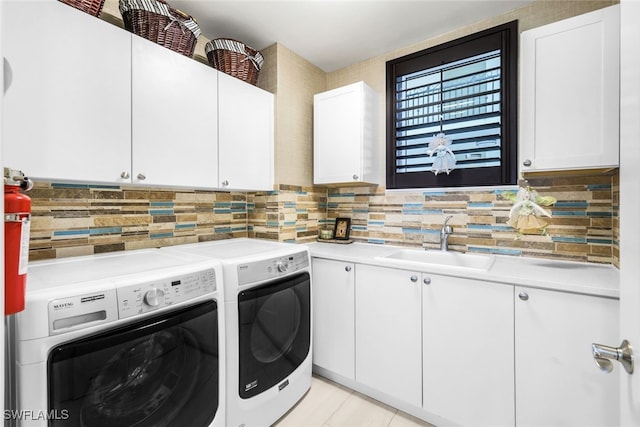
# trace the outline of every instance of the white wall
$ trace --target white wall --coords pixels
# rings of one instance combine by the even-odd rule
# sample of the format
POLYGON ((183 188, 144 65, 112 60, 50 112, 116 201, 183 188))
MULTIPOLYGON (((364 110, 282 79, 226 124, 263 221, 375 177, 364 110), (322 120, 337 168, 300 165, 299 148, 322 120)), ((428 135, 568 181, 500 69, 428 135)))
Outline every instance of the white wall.
POLYGON ((640 265, 638 261, 640 254, 640 224, 638 220, 638 214, 640 210, 640 172, 638 168, 640 161, 640 77, 640 52, 637 47, 640 42, 640 28, 637 23, 640 18, 640 3, 636 0, 622 0, 621 5, 621 74, 620 181, 620 278, 621 282, 620 297, 620 327, 621 339, 627 339, 633 348, 635 363, 635 371, 633 375, 628 375, 616 365, 617 374, 621 376, 621 415, 620 420, 622 426, 640 426, 640 364, 638 358, 640 351, 640 283, 640 265))
MULTIPOLYGON (((5 342, 4 317, 4 261, 0 262, 0 279, 2 283, 2 292, 0 292, 0 307, 2 311, 3 322, 0 328, 0 386, 0 409, 4 414, 4 383, 5 385, 4 374, 5 370, 4 366, 5 360, 4 362, 5 351, 4 346, 5 342)), ((0 64, 0 89, 4 92, 4 74, 3 76, 4 63, 2 49, 2 31, 0 31, 0 61, 3 61, 0 64)), ((0 229, 0 259, 4 260, 4 226, 4 224, 0 229)), ((0 147, 2 142, 2 104, 3 92, 0 96, 0 147)), ((0 0, 0 29, 2 28, 4 0, 0 0)), ((4 218, 4 202, 0 204, 0 217, 4 218)), ((0 166, 3 164, 0 151, 0 166)))

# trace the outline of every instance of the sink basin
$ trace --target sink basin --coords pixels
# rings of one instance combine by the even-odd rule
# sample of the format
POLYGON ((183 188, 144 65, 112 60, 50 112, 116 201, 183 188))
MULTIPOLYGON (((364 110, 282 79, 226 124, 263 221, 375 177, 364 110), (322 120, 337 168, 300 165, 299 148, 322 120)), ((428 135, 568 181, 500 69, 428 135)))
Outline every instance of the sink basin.
POLYGON ((439 266, 479 270, 486 271, 492 266, 495 260, 495 256, 491 255, 451 252, 410 249, 402 249, 385 256, 386 259, 439 266))

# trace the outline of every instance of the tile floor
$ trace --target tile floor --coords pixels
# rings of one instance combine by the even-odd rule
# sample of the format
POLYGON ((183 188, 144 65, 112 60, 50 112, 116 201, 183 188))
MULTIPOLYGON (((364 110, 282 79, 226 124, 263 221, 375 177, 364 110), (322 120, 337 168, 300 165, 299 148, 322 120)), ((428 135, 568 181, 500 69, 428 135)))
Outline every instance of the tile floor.
POLYGON ((303 399, 277 422, 273 427, 434 427, 425 422, 384 404, 322 377, 314 375, 310 389, 303 399))

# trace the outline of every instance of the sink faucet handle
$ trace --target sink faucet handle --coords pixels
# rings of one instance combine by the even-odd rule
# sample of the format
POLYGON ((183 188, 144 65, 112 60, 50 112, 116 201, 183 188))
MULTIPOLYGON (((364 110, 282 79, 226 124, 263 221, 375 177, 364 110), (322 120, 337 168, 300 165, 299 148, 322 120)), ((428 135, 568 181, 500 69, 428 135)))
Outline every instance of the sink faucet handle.
POLYGON ((443 227, 447 225, 448 221, 453 218, 453 215, 450 215, 446 217, 444 222, 443 227))

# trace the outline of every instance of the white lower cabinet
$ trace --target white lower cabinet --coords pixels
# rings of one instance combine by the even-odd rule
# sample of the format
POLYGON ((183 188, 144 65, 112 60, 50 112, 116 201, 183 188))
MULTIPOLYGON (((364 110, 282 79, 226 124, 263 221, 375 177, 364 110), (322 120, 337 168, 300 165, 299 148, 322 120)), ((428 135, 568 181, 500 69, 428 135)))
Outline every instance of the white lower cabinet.
POLYGON ((419 373, 422 369, 421 290, 420 273, 366 265, 357 265, 356 278, 356 381, 416 407, 420 407, 422 403, 422 379, 419 373))
POLYGON ((618 343, 619 304, 618 300, 592 296, 588 296, 544 290, 516 287, 515 310, 516 400, 516 423, 517 427, 536 426, 619 426, 619 371, 622 367, 616 364, 614 372, 608 375, 600 371, 595 364, 591 351, 591 343, 618 343))
POLYGON ((514 426, 514 353, 513 286, 453 277, 424 274, 422 294, 423 308, 423 406, 426 411, 436 414, 450 421, 467 426, 514 426))
POLYGON ((313 364, 331 374, 339 374, 333 379, 362 392, 374 394, 380 399, 440 425, 541 427, 545 426, 619 426, 619 364, 612 374, 605 374, 597 368, 591 353, 591 343, 611 344, 619 342, 619 301, 615 299, 531 288, 399 269, 313 258, 314 316, 314 337, 313 364))
POLYGON ((353 263, 314 258, 312 263, 313 309, 313 364, 350 380, 355 380, 355 280, 355 267, 353 263))

